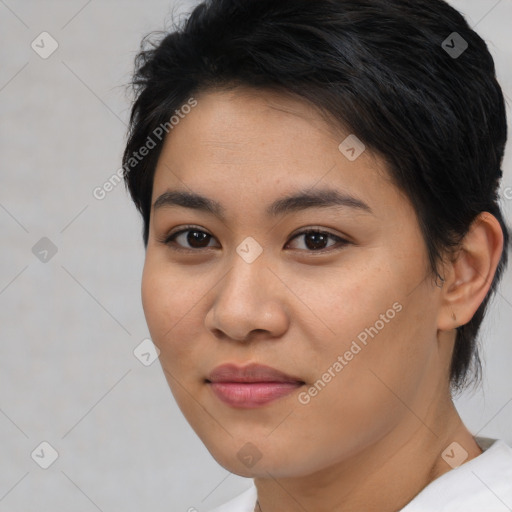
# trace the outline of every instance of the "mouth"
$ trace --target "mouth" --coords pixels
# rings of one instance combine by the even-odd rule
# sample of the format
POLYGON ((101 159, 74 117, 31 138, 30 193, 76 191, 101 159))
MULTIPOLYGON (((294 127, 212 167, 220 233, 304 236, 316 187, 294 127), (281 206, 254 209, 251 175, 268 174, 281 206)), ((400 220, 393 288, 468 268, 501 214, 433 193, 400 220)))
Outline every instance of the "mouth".
POLYGON ((299 378, 290 375, 268 366, 256 364, 240 367, 234 364, 225 364, 215 368, 205 381, 216 397, 226 404, 238 408, 253 408, 260 407, 292 393, 306 383, 299 378))

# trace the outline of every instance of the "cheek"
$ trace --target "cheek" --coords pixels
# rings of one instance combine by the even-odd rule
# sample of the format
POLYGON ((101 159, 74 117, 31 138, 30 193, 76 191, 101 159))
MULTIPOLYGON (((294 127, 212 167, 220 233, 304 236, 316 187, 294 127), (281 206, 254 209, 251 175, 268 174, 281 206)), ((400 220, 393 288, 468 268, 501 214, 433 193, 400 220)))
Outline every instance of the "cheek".
POLYGON ((150 259, 147 255, 142 275, 141 290, 142 305, 147 324, 155 344, 160 345, 161 339, 169 327, 167 326, 168 320, 165 312, 169 310, 170 302, 172 302, 172 289, 169 288, 167 279, 158 270, 155 264, 152 264, 150 259))
POLYGON ((344 266, 315 273, 310 279, 303 271, 298 278, 295 274, 294 288, 300 297, 305 297, 306 304, 314 315, 319 330, 311 333, 309 339, 315 344, 311 347, 320 352, 324 350, 328 351, 332 348, 342 353, 350 347, 352 341, 357 339, 364 343, 372 333, 385 331, 401 315, 397 312, 403 299, 401 291, 404 285, 389 267, 370 261, 367 265, 344 262, 344 266))
POLYGON ((202 309, 202 301, 206 299, 206 293, 212 285, 182 270, 177 271, 169 264, 147 256, 143 272, 141 286, 141 294, 143 309, 152 340, 161 352, 161 360, 168 368, 185 372, 188 366, 192 365, 200 349, 201 331, 204 326, 204 313, 202 309))
POLYGON ((311 327, 308 336, 310 343, 307 360, 314 363, 309 373, 310 381, 330 381, 329 371, 337 376, 327 385, 333 394, 322 392, 324 397, 357 409, 364 416, 364 410, 372 410, 371 404, 378 408, 380 403, 376 398, 383 392, 391 397, 392 393, 386 386, 399 393, 407 389, 412 397, 429 361, 436 349, 436 315, 434 294, 426 281, 420 285, 423 273, 422 264, 401 266, 392 257, 384 261, 375 259, 372 264, 359 267, 351 266, 351 272, 335 273, 336 278, 324 279, 321 286, 305 286, 301 293, 312 301, 308 304, 322 322, 317 324, 326 334, 322 336, 311 327))
POLYGON ((193 341, 201 339, 198 328, 202 325, 197 318, 198 299, 203 296, 205 292, 185 292, 186 287, 193 285, 190 281, 178 276, 169 265, 164 264, 158 265, 151 259, 147 259, 144 267, 141 286, 142 303, 147 324, 152 340, 160 351, 159 361, 170 389, 179 407, 187 418, 194 417, 201 414, 197 409, 196 400, 190 400, 190 391, 195 388, 190 384, 197 381, 200 356, 199 345, 193 341))
POLYGON ((176 325, 186 317, 187 308, 184 298, 183 288, 185 284, 180 277, 171 271, 169 267, 156 261, 149 254, 146 259, 142 276, 141 291, 142 304, 146 320, 154 342, 162 351, 172 337, 176 325))
POLYGON ((424 378, 426 362, 429 358, 427 343, 421 344, 409 339, 416 334, 403 328, 408 325, 407 310, 408 305, 404 304, 402 309, 377 334, 373 331, 361 331, 368 334, 366 344, 359 341, 357 337, 341 337, 321 354, 312 379, 300 397, 301 403, 294 411, 294 421, 286 422, 280 427, 282 436, 297 437, 297 424, 299 424, 303 443, 313 442, 316 448, 306 455, 308 464, 319 467, 327 461, 334 462, 342 453, 345 458, 380 439, 402 422, 416 421, 410 410, 421 411, 418 399, 424 378), (311 441, 321 431, 321 441, 311 441))

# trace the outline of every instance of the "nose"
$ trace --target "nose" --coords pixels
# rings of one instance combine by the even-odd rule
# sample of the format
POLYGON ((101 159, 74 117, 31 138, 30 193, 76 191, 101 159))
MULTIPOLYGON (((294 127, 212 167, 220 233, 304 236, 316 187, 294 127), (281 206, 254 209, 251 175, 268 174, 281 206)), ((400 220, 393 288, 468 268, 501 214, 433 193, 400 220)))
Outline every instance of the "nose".
POLYGON ((237 255, 230 269, 215 288, 215 294, 210 308, 205 319, 205 325, 216 337, 246 342, 257 336, 267 339, 281 336, 288 329, 289 321, 289 315, 286 306, 286 299, 287 289, 273 271, 269 267, 263 255, 249 264, 237 255))

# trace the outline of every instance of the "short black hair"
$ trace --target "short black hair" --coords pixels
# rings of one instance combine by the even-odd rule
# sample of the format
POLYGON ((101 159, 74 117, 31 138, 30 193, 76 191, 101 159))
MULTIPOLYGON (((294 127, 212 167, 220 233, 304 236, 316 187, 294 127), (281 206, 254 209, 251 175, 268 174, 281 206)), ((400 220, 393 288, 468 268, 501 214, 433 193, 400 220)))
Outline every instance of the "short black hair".
POLYGON ((154 171, 163 145, 162 128, 172 135, 170 117, 199 93, 242 86, 282 93, 310 103, 334 125, 347 129, 387 162, 392 180, 407 195, 415 209, 425 242, 433 276, 442 280, 437 268, 445 255, 457 248, 477 215, 485 210, 496 217, 504 234, 504 249, 489 292, 469 323, 458 327, 450 373, 452 392, 482 379, 477 336, 488 303, 507 264, 509 233, 499 205, 499 190, 507 128, 504 98, 496 77, 494 62, 485 43, 459 12, 442 0, 207 0, 197 5, 186 19, 169 31, 153 31, 142 40, 131 83, 135 93, 123 163, 125 183, 143 219, 143 241, 147 249, 154 171), (143 159, 138 155, 141 147, 152 147, 143 159))

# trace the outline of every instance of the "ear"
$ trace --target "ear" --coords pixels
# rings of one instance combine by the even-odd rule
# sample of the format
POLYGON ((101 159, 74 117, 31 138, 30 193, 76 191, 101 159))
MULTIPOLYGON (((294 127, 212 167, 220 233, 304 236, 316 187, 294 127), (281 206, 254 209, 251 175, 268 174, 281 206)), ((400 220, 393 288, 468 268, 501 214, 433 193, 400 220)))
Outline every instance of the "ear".
POLYGON ((469 322, 484 299, 492 283, 503 249, 503 233, 497 219, 491 214, 487 212, 482 212, 473 221, 468 232, 462 241, 460 249, 453 259, 443 267, 445 274, 441 294, 441 305, 438 316, 438 330, 450 330, 465 324, 469 322))

